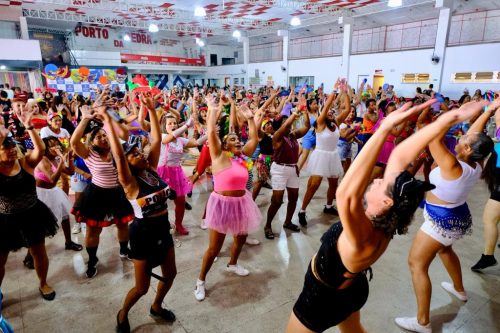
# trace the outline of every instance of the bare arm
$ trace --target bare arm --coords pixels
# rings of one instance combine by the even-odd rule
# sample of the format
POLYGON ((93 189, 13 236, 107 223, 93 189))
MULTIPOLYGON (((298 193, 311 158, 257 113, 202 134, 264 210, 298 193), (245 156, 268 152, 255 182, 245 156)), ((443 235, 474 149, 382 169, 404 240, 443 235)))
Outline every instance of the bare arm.
MULTIPOLYGON (((24 161, 30 172, 34 171, 33 170, 43 158, 45 151, 45 145, 40 137, 34 129, 32 124, 32 120, 33 112, 30 112, 26 106, 22 111, 16 111, 16 115, 20 121, 27 130, 32 141, 34 145, 34 149, 30 153, 25 156, 24 161)), ((2 121, 3 124, 3 118, 2 121)))
POLYGON ((471 126, 469 129, 469 133, 483 132, 485 128, 487 123, 491 117, 495 112, 500 105, 500 98, 490 104, 487 108, 476 120, 471 126))
POLYGON ((252 156, 252 155, 255 151, 259 142, 258 134, 255 123, 254 118, 253 114, 252 116, 252 111, 248 109, 244 110, 240 110, 243 116, 247 119, 249 130, 249 138, 247 142, 244 146, 242 151, 244 155, 248 156, 252 156))
POLYGON ((207 131, 210 154, 212 159, 213 160, 219 157, 222 153, 221 143, 218 136, 217 131, 217 113, 220 113, 221 104, 217 105, 214 100, 212 96, 208 96, 207 99, 208 108, 207 117, 207 131))
POLYGON ((141 96, 142 104, 149 110, 150 122, 151 130, 150 143, 151 148, 148 157, 149 164, 155 169, 157 165, 159 160, 160 155, 161 143, 161 134, 159 120, 157 116, 156 112, 154 108, 154 101, 150 93, 148 94, 144 94, 141 96))

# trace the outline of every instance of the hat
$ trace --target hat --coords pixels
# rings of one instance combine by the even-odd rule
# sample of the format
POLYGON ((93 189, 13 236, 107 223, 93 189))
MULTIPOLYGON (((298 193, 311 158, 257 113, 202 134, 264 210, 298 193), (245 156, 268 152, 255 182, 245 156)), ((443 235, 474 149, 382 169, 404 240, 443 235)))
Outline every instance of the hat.
POLYGON ((393 203, 393 208, 397 211, 400 216, 406 215, 411 216, 424 198, 424 193, 437 187, 432 184, 424 181, 418 180, 411 174, 407 171, 403 171, 395 180, 392 194, 394 205, 393 203))
POLYGON ((49 123, 54 117, 58 117, 57 116, 61 118, 61 119, 63 118, 61 113, 50 111, 49 111, 47 116, 49 123))
POLYGON ((128 139, 128 142, 123 143, 122 145, 125 155, 129 154, 129 153, 135 148, 141 149, 142 143, 142 139, 140 135, 130 135, 128 139))
POLYGON ((138 147, 138 144, 136 143, 130 144, 127 142, 126 142, 122 144, 122 145, 124 152, 125 155, 128 155, 134 148, 138 147))
POLYGON ((261 128, 264 129, 265 126, 269 123, 273 124, 271 123, 274 121, 270 118, 267 118, 263 120, 261 124, 261 128))
POLYGON ((2 143, 2 146, 14 146, 20 143, 16 140, 14 138, 12 135, 10 135, 6 137, 2 143))
POLYGON ((364 97, 370 97, 371 96, 369 92, 363 92, 362 95, 364 97))

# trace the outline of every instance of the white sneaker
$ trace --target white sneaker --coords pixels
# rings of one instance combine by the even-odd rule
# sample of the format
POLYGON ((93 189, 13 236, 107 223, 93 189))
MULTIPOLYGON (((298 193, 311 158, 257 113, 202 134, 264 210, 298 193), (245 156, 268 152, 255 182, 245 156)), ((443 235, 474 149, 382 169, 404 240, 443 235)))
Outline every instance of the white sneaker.
POLYGON ((246 240, 246 244, 251 245, 259 245, 260 243, 261 242, 257 239, 253 238, 247 238, 246 240))
POLYGON ((395 323, 400 327, 409 331, 420 333, 432 333, 432 329, 430 323, 424 326, 424 325, 419 324, 416 318, 417 317, 400 317, 395 319, 395 323))
POLYGON ((72 230, 72 234, 77 234, 81 232, 81 224, 77 222, 78 223, 75 223, 73 228, 72 230))
POLYGON ((202 230, 206 230, 207 228, 206 224, 205 223, 205 219, 202 219, 201 222, 200 227, 202 230))
POLYGON ((241 276, 245 276, 249 275, 250 271, 241 266, 237 264, 235 265, 227 265, 226 270, 226 271, 234 273, 237 275, 241 276))
POLYGON ((201 301, 203 301, 205 298, 205 282, 198 279, 196 284, 196 288, 194 292, 194 293, 196 300, 201 301))
POLYGON ((446 282, 442 282, 441 284, 442 288, 456 297, 460 300, 464 302, 466 302, 468 299, 466 292, 460 292, 456 291, 452 283, 446 282))

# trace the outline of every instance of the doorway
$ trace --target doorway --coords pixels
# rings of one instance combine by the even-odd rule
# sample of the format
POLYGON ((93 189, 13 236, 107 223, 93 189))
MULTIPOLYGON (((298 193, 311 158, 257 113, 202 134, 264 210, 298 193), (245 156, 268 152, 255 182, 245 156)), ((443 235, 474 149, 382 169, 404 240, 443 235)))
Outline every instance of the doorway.
POLYGON ((377 91, 378 93, 379 87, 383 87, 384 83, 384 76, 382 75, 374 75, 373 78, 373 83, 372 87, 373 91, 376 95, 377 91))

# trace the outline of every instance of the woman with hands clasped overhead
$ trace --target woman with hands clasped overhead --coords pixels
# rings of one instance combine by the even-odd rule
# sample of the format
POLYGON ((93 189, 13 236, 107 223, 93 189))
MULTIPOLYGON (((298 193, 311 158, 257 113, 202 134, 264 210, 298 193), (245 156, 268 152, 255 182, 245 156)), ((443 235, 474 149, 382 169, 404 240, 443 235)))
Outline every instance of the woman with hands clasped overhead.
POLYGON ((354 161, 337 189, 337 203, 341 222, 334 224, 322 237, 322 245, 312 259, 305 277, 304 287, 294 307, 288 326, 288 332, 322 332, 331 327, 338 325, 341 332, 357 333, 366 332, 360 322, 360 310, 368 298, 368 282, 365 274, 384 252, 393 236, 406 233, 414 212, 423 198, 424 192, 432 188, 431 184, 418 181, 405 171, 407 167, 428 141, 427 135, 433 132, 439 124, 406 140, 395 149, 388 163, 384 178, 375 180, 369 187, 370 175, 377 160, 378 154, 392 128, 406 119, 422 110, 425 104, 411 108, 409 103, 400 109, 390 114, 375 133, 354 161))
POLYGON ((205 223, 209 230, 209 245, 204 255, 200 273, 194 293, 197 300, 202 301, 205 297, 205 284, 206 276, 221 248, 227 234, 233 234, 233 244, 231 248, 231 257, 226 269, 229 272, 242 276, 247 276, 250 272, 237 263, 242 247, 245 243, 248 234, 259 227, 261 218, 260 210, 252 199, 251 193, 245 188, 249 177, 248 172, 253 166, 250 157, 254 152, 258 143, 258 137, 253 114, 248 108, 239 110, 244 118, 248 120, 249 132, 249 139, 243 147, 237 133, 230 132, 220 140, 217 133, 216 122, 217 115, 223 103, 217 104, 212 96, 207 96, 208 112, 207 121, 208 137, 214 181, 214 189, 209 198, 207 205, 205 223))

